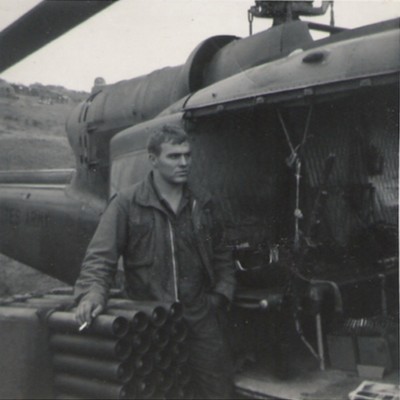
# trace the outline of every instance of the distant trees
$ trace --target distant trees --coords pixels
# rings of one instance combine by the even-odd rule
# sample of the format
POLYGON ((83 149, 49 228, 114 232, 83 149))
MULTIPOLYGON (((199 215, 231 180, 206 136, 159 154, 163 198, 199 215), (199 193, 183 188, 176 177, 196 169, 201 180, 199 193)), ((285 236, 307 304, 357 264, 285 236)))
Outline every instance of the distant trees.
POLYGON ((7 82, 4 80, 0 79, 0 96, 3 97, 17 98, 15 90, 12 85, 11 85, 7 82))
POLYGON ((40 83, 35 83, 28 86, 21 84, 9 83, 4 80, 0 80, 0 96, 5 96, 9 93, 15 96, 19 94, 22 95, 38 97, 40 102, 48 104, 58 103, 63 104, 71 102, 77 103, 85 100, 89 95, 89 93, 82 91, 76 91, 67 89, 62 86, 52 85, 44 85, 40 83))

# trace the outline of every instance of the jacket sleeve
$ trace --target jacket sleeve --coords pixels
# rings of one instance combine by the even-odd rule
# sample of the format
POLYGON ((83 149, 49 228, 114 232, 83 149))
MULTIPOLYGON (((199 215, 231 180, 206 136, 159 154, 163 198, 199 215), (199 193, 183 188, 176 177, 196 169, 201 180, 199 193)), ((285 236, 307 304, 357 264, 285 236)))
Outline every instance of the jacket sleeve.
POLYGON ((223 295, 230 301, 233 300, 236 284, 235 271, 232 252, 227 245, 225 238, 223 226, 219 213, 213 208, 212 217, 212 235, 213 257, 212 262, 215 274, 215 286, 214 291, 223 295))
POLYGON ((128 208, 120 195, 116 195, 111 200, 101 218, 96 231, 88 247, 82 266, 80 274, 75 284, 75 298, 76 302, 86 299, 91 300, 105 306, 108 296, 108 292, 116 273, 118 260, 124 249, 127 242, 128 228, 128 208))

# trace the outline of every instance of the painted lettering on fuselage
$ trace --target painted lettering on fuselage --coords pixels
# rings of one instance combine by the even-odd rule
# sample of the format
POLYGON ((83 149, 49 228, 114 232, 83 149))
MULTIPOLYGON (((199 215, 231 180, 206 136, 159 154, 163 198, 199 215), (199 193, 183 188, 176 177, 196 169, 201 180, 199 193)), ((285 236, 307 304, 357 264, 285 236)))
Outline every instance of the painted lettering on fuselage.
POLYGON ((48 227, 50 222, 50 216, 46 212, 35 210, 31 210, 24 212, 20 209, 9 207, 2 207, 0 210, 0 223, 5 225, 18 226, 22 224, 28 225, 32 227, 48 227))
POLYGON ((31 210, 26 213, 25 219, 25 223, 28 225, 36 227, 47 227, 49 223, 50 219, 49 215, 43 211, 31 210))
POLYGON ((10 207, 3 207, 5 208, 0 208, 0 223, 9 225, 13 226, 17 226, 20 225, 22 219, 21 216, 21 210, 12 208, 10 207))

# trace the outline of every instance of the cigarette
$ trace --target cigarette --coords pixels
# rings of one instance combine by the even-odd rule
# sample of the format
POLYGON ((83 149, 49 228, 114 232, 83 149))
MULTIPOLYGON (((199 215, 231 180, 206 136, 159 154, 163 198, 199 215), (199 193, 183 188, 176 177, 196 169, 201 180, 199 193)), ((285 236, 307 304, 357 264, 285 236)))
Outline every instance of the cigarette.
POLYGON ((88 327, 88 322, 84 322, 79 328, 78 331, 79 329, 79 333, 80 332, 86 328, 88 327))

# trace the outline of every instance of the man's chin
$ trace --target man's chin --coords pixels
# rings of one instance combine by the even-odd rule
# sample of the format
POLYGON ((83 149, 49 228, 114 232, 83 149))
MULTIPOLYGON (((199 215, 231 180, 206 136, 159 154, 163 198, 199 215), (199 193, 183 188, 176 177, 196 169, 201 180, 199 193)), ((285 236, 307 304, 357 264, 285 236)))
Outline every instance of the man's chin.
POLYGON ((174 178, 173 182, 176 184, 183 184, 187 182, 188 181, 188 177, 187 175, 184 175, 175 177, 174 178))

